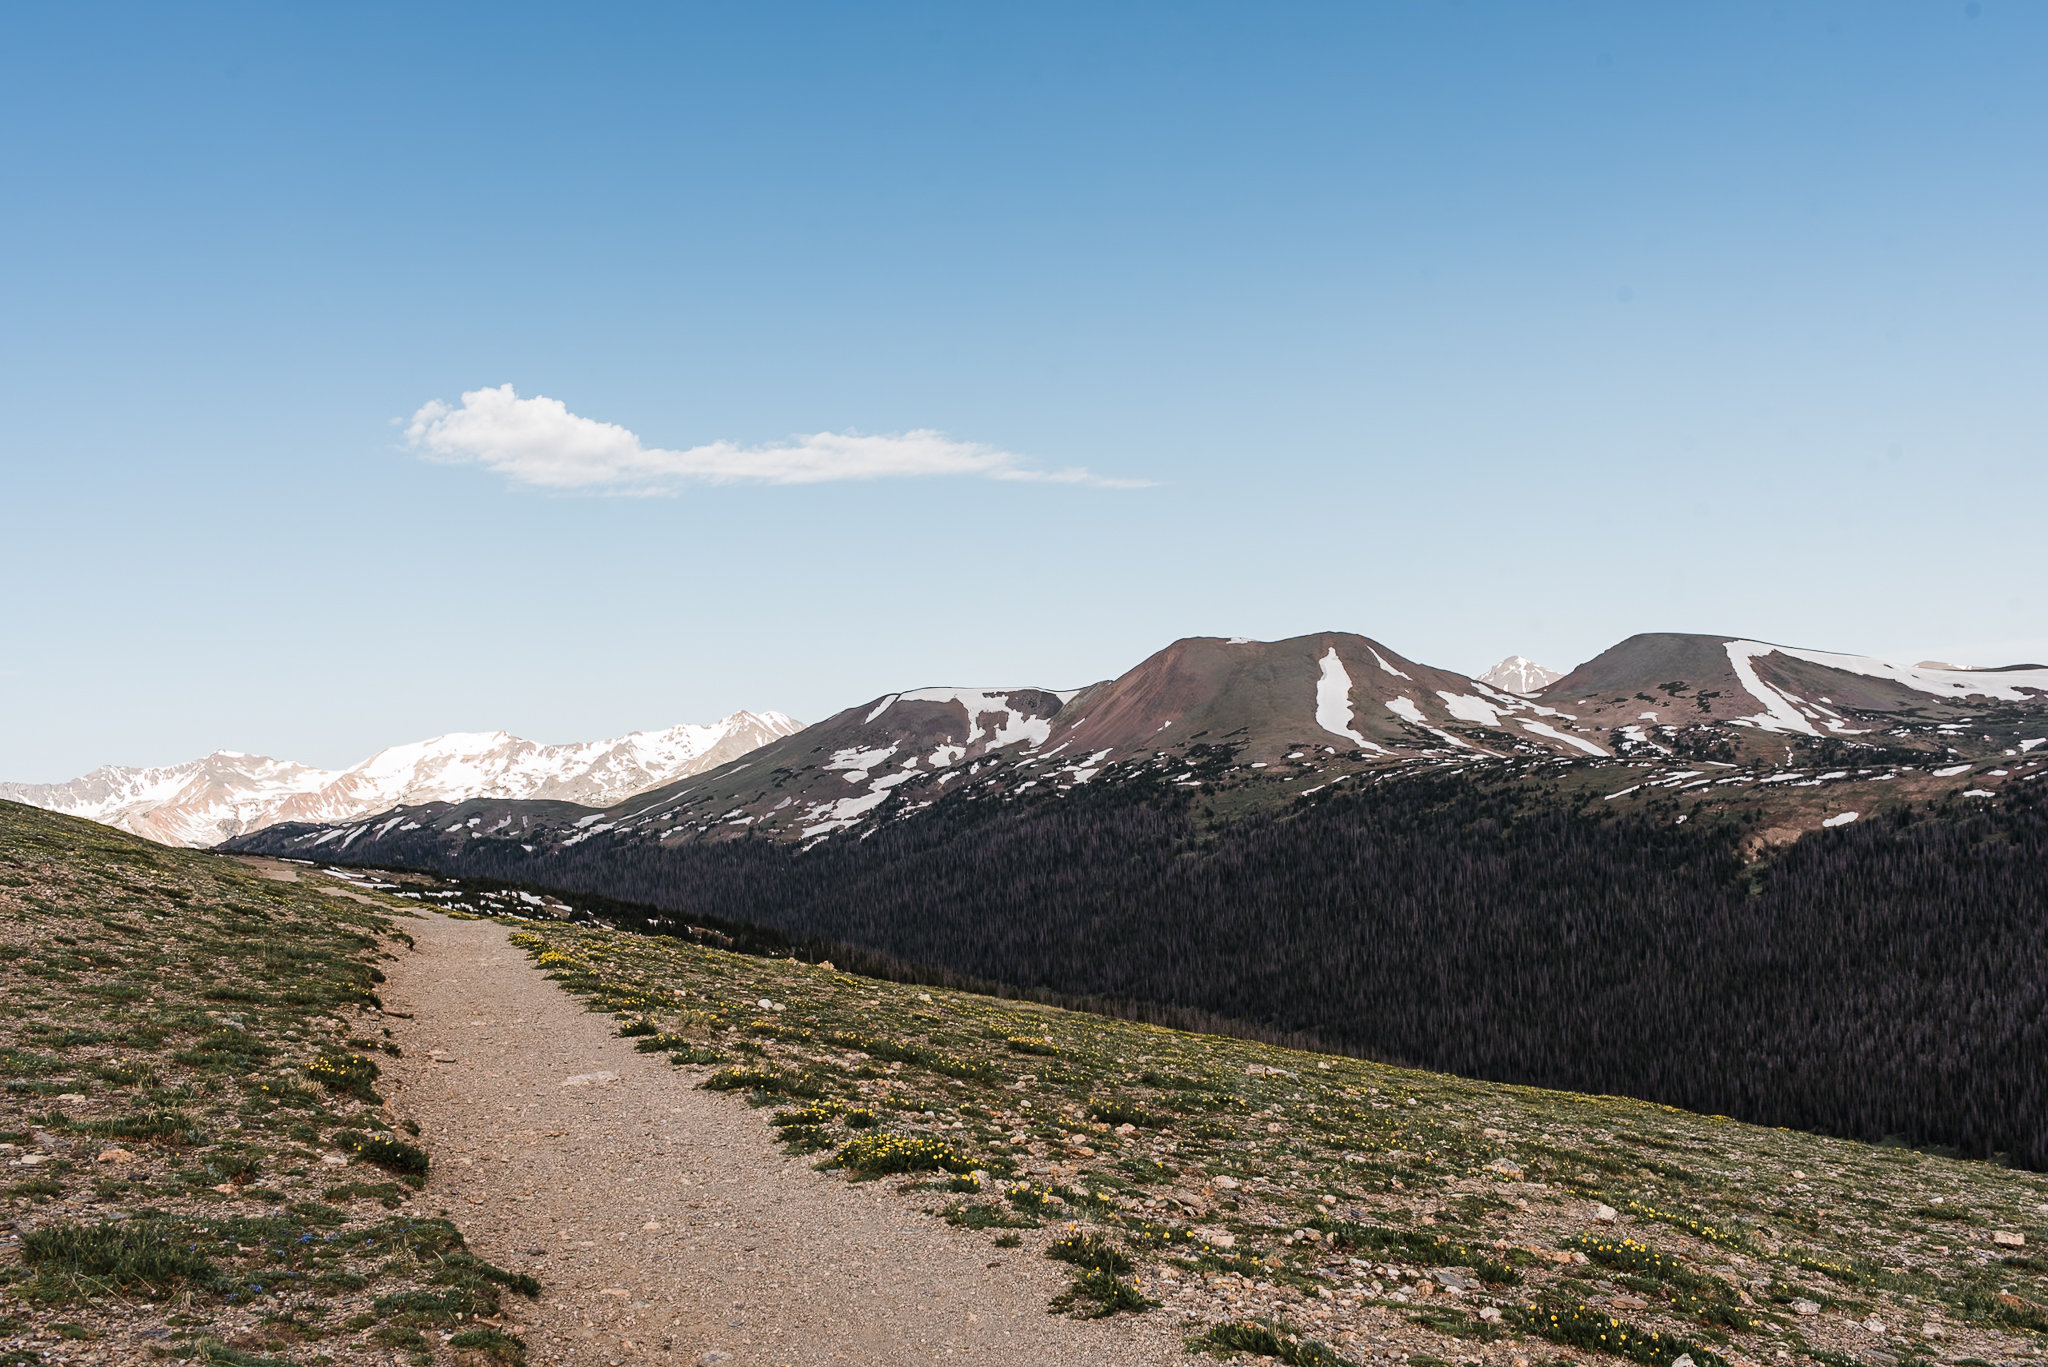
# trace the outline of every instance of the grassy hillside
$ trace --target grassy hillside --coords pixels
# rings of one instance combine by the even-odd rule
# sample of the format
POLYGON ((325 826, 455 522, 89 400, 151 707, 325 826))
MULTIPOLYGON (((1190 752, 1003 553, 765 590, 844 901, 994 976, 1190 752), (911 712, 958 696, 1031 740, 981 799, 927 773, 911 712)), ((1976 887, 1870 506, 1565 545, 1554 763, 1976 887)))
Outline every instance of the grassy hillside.
POLYGON ((0 1150, 7 1208, 0 1216, 0 1364, 163 1357, 261 1367, 288 1359, 434 1362, 436 1353, 516 1362, 521 1345, 487 1324, 507 1288, 534 1294, 537 1284, 474 1259, 454 1225, 415 1200, 428 1157, 383 1109, 376 1060, 391 1050, 379 1025, 378 965, 408 938, 390 914, 298 884, 268 880, 229 859, 167 849, 94 824, 0 802, 0 1150))
POLYGON ((1067 1311, 1181 1314, 1199 1342, 1265 1352, 1291 1362, 1529 1360, 1604 1353, 1657 1367, 1784 1362, 1873 1367, 2019 1362, 2040 1355, 2048 1313, 2048 1179, 1996 1166, 1757 1127, 1634 1101, 1474 1082, 977 996, 860 979, 826 966, 736 955, 683 940, 537 922, 516 937, 563 986, 619 1018, 621 1034, 755 1103, 786 1144, 857 1180, 884 1179, 941 1218, 1076 1264, 1067 1311))
POLYGON ((1755 858, 1761 809, 1668 793, 1627 810, 1585 788, 1421 771, 1308 795, 1284 810, 1218 823, 1204 819, 1201 798, 1158 777, 1035 800, 946 799, 903 822, 803 851, 767 839, 672 847, 595 838, 550 852, 487 839, 427 866, 627 898, 686 916, 723 918, 1037 991, 1154 1003, 1248 1022, 1378 1058, 1501 1081, 1641 1096, 1697 1110, 1861 1138, 1889 1136, 2048 1167, 2048 786, 2015 784, 1996 803, 1954 796, 1898 805, 1755 858))

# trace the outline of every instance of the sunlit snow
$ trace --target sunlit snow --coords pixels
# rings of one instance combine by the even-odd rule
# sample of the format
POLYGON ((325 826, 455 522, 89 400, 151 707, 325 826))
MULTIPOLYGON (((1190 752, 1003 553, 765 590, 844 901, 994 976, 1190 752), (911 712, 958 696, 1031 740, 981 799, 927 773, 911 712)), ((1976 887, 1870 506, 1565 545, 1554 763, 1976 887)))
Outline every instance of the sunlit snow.
POLYGON ((1362 748, 1380 749, 1353 729, 1354 713, 1350 699, 1352 684, 1335 648, 1331 647, 1320 661, 1320 673, 1317 685, 1315 718, 1318 725, 1328 732, 1347 738, 1362 748))

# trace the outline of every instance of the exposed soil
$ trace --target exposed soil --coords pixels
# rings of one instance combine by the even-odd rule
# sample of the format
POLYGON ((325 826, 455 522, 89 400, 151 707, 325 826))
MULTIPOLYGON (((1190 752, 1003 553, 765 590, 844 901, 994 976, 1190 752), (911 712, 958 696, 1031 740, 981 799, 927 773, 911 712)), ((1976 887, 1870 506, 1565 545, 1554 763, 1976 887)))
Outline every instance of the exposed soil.
POLYGON ((539 1276, 547 1288, 538 1302, 505 1301, 535 1363, 888 1364, 943 1361, 1033 1364, 1186 1364, 1182 1322, 1169 1312, 1086 1323, 1048 1313, 1047 1301, 1067 1285, 1067 1269, 923 1216, 928 1194, 903 1195, 882 1181, 853 1185, 780 1152, 742 1099, 697 1088, 700 1073, 633 1050, 610 1023, 546 980, 497 923, 430 917, 413 925, 418 949, 391 966, 386 1002, 406 1056, 385 1069, 394 1113, 418 1119, 435 1161, 421 1206, 449 1210, 483 1258, 539 1276))

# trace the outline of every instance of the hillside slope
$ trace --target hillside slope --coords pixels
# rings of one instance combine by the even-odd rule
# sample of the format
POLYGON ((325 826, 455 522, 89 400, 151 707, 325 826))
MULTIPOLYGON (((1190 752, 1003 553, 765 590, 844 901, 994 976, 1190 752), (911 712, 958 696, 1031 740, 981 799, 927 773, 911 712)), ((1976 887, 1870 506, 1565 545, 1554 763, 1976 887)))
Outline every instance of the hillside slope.
POLYGON ((995 983, 1213 1012, 1386 1059, 1505 1081, 1628 1094, 1749 1119, 1863 1137, 1890 1134, 2048 1164, 2048 790, 2039 765, 1991 798, 1962 795, 1949 779, 1867 781, 1891 806, 1782 845, 1763 822, 1842 798, 1849 785, 1771 785, 1759 799, 1674 786, 1607 802, 1610 768, 1535 774, 1417 769, 1305 794, 1284 809, 1220 822, 1205 811, 1210 799, 1159 769, 1100 779, 1079 792, 984 799, 967 789, 861 840, 802 848, 760 838, 709 844, 585 843, 551 847, 482 839, 453 848, 424 826, 399 847, 411 867, 594 893, 850 945, 995 983))
POLYGON ((813 1155, 855 1181, 892 1175, 873 1190, 991 1240, 1071 1263, 1071 1311, 1170 1316, 1196 1344, 1327 1367, 1362 1361, 1513 1365, 1542 1359, 1705 1367, 2015 1363, 2037 1356, 2048 1321, 2048 1268, 2037 1249, 2048 1228, 2048 1180, 1995 1167, 1760 1128, 1629 1100, 1504 1087, 948 991, 882 983, 787 959, 748 958, 681 941, 538 923, 514 937, 567 988, 620 1019, 620 1032, 719 1089, 749 1095, 792 1153, 813 1155))
POLYGON ((0 801, 0 1141, 10 1205, 0 1224, 0 1361, 15 1367, 72 1362, 141 1363, 168 1356, 204 1363, 276 1363, 287 1349, 301 1361, 388 1365, 398 1352, 432 1354, 427 1333, 463 1352, 517 1357, 518 1339, 483 1329, 509 1294, 537 1295, 539 1283, 473 1257, 455 1223, 415 1204, 429 1161, 377 1091, 389 1032, 378 1029, 380 965, 409 940, 392 911, 301 882, 268 880, 231 859, 163 848, 95 824, 0 801))

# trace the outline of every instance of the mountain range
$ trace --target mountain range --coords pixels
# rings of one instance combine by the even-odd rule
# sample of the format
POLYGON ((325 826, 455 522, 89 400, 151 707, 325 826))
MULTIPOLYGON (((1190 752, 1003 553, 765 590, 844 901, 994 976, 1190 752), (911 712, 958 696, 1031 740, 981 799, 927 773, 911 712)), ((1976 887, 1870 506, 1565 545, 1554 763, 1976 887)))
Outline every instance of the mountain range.
POLYGON ((2048 935, 2048 666, 1959 669, 1687 633, 1635 636, 1524 693, 1427 665, 1362 635, 1330 631, 1271 643, 1212 637, 1177 640, 1116 678, 1081 689, 924 687, 870 699, 718 767, 603 806, 487 798, 403 807, 341 824, 281 824, 229 842, 228 849, 414 871, 437 896, 546 909, 543 896, 611 898, 601 916, 619 927, 741 941, 754 927, 863 973, 957 979, 1143 1013, 1165 1007, 1464 1076, 1642 1097, 1689 1109, 1867 1138, 1890 1135, 2048 1167, 2048 935))
POLYGON ((1056 792, 1156 771, 1174 785, 1201 790, 1224 817, 1412 766, 1496 765, 1519 772, 1567 766, 1579 781, 1639 802, 1674 789, 1709 789, 1720 804, 1768 796, 1776 813, 1775 842, 1932 784, 1989 793, 2013 774, 1990 764, 1976 777, 1970 758, 2016 755, 2025 769, 2048 726, 2048 666, 1960 669, 1780 646, 1734 637, 1667 633, 1635 635, 1561 676, 1514 656, 1489 674, 1536 687, 1522 692, 1417 661, 1370 637, 1330 631, 1273 642, 1201 636, 1176 641, 1116 678, 1079 689, 928 687, 872 698, 722 764, 606 803, 580 802, 565 790, 415 801, 352 820, 279 824, 262 847, 420 861, 425 846, 452 848, 493 837, 544 850, 589 842, 677 844, 761 836, 807 844, 912 816, 954 793, 973 799, 1056 792))
POLYGON ((780 713, 739 711, 711 725, 685 725, 581 744, 542 745, 501 732, 451 734, 389 748, 346 770, 333 771, 225 749, 183 764, 149 768, 103 767, 64 784, 0 783, 0 798, 102 822, 171 846, 208 846, 282 822, 344 822, 396 806, 480 798, 562 802, 603 808, 635 793, 726 764, 769 741, 795 733, 801 725, 780 713))

